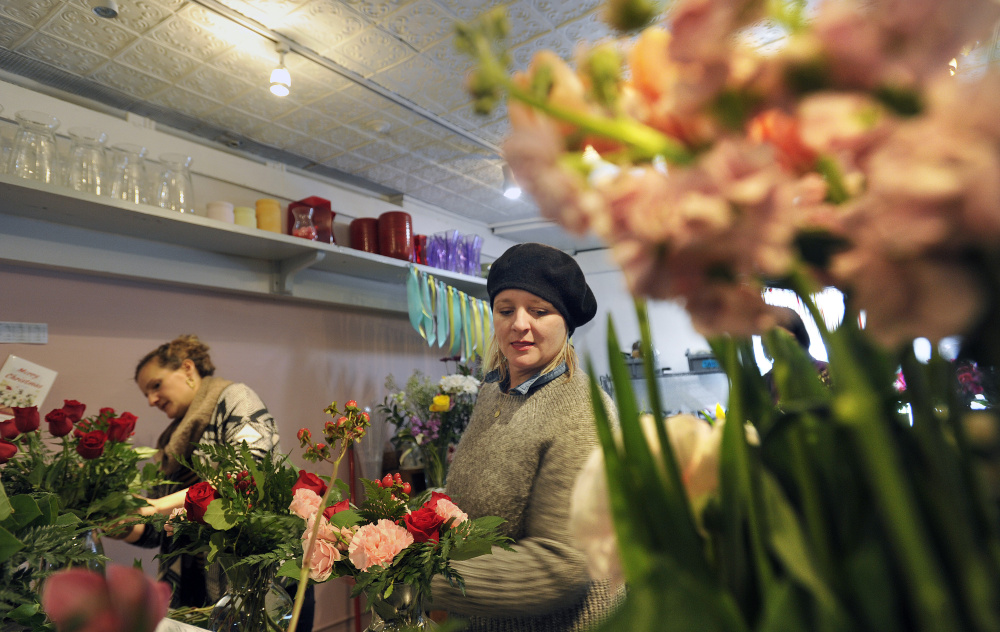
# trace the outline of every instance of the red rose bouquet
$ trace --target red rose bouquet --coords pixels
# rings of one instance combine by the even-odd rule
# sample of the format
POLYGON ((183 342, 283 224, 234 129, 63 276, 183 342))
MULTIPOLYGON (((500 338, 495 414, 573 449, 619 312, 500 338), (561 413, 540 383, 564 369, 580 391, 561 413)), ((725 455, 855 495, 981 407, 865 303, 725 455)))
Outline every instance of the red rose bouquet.
POLYGON ((65 400, 63 407, 51 411, 41 419, 37 407, 14 408, 15 418, 0 423, 0 479, 8 494, 55 494, 60 500, 62 509, 75 515, 92 527, 108 527, 145 504, 135 496, 161 481, 158 472, 150 461, 140 468, 141 463, 153 455, 154 449, 133 446, 130 441, 137 418, 130 412, 117 413, 113 408, 101 408, 96 415, 84 418, 86 405, 74 400, 65 400))
MULTIPOLYGON (((508 540, 496 531, 503 519, 496 517, 469 518, 446 494, 430 491, 411 498, 410 483, 404 483, 398 473, 376 481, 362 479, 365 489, 365 501, 353 506, 345 496, 346 485, 338 480, 328 487, 317 476, 302 477, 290 508, 305 526, 302 536, 303 563, 296 569, 294 562, 286 565, 285 572, 299 575, 303 591, 308 579, 321 583, 332 577, 349 576, 355 580, 353 595, 365 594, 374 617, 400 616, 399 603, 387 606, 387 600, 407 594, 406 601, 414 607, 414 619, 406 619, 402 623, 414 623, 421 615, 420 604, 429 597, 432 576, 442 575, 454 585, 463 587, 463 579, 450 562, 490 553, 493 546, 508 547, 508 540)), ((304 428, 298 433, 307 460, 333 462, 335 471, 347 448, 362 437, 368 422, 367 414, 358 410, 356 402, 348 401, 342 416, 333 405, 326 410, 335 418, 324 427, 324 443, 314 443, 310 432, 304 428), (339 444, 340 450, 332 458, 330 446, 339 444)))

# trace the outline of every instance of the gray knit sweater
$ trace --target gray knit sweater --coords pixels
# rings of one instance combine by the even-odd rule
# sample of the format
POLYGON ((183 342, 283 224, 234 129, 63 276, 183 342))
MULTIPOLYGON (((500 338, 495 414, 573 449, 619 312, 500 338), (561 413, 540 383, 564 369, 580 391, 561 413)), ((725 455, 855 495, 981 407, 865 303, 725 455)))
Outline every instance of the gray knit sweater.
MULTIPOLYGON (((494 514, 507 520, 501 530, 516 541, 513 553, 495 547, 492 554, 453 564, 465 579, 465 596, 440 576, 432 583, 433 608, 447 610, 455 616, 471 620, 468 630, 488 632, 562 632, 588 629, 608 614, 615 603, 607 584, 590 582, 582 553, 573 545, 568 527, 571 492, 577 475, 590 453, 598 444, 587 376, 577 369, 572 378, 563 375, 526 396, 502 393, 497 383, 486 383, 481 390, 470 423, 458 446, 448 474, 447 493, 472 518, 494 514)), ((614 411, 612 402, 605 395, 606 409, 614 411)))

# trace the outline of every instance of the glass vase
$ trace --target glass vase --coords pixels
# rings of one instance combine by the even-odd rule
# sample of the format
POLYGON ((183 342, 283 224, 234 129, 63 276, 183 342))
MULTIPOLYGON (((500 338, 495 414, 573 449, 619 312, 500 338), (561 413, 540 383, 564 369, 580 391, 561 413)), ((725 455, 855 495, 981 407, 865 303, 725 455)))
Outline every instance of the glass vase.
POLYGON ((287 631, 294 603, 284 589, 274 582, 276 568, 272 565, 239 564, 239 558, 220 559, 227 582, 227 590, 213 608, 209 622, 211 632, 262 632, 287 631))
POLYGON ((429 618, 424 615, 424 593, 413 585, 396 583, 392 585, 392 590, 388 597, 377 595, 366 594, 371 610, 371 621, 365 632, 399 632, 430 629, 429 618))

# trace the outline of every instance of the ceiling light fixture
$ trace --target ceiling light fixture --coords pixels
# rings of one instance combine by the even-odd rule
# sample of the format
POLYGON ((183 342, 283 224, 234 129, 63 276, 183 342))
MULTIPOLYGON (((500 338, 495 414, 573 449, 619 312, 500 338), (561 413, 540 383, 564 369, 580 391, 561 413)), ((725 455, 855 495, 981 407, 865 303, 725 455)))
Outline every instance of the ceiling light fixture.
POLYGON ((95 14, 99 17, 109 19, 113 19, 117 17, 119 12, 118 6, 115 0, 100 0, 92 9, 95 14))
POLYGON ((503 187, 503 193, 506 198, 513 200, 518 199, 521 195, 522 191, 515 179, 512 171, 508 164, 504 164, 502 169, 504 178, 503 187))
POLYGON ((289 52, 289 48, 286 44, 278 42, 276 48, 280 56, 279 65, 271 72, 270 79, 270 91, 277 96, 282 97, 287 96, 290 91, 291 76, 284 63, 285 54, 289 52))

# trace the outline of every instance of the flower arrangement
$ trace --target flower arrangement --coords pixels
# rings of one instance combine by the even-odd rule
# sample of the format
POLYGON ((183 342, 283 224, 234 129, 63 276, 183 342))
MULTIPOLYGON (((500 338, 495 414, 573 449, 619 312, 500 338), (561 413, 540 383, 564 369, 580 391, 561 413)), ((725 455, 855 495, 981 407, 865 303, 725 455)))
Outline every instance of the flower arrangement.
MULTIPOLYGON (((962 358, 990 368, 1000 366, 1000 133, 993 110, 1000 90, 996 71, 979 78, 950 77, 949 66, 972 41, 986 41, 1000 14, 1000 4, 986 0, 893 2, 713 0, 678 0, 659 26, 659 5, 638 0, 608 2, 608 22, 635 38, 579 49, 574 68, 549 51, 538 52, 525 72, 508 77, 503 18, 460 29, 459 44, 480 60, 469 84, 480 109, 487 110, 506 94, 512 130, 503 151, 519 182, 546 215, 573 232, 593 231, 607 242, 634 295, 682 302, 730 378, 727 421, 714 430, 658 419, 647 438, 613 327, 608 345, 621 429, 617 435, 595 396, 605 466, 592 468, 606 485, 614 537, 592 545, 620 562, 629 595, 604 630, 991 630, 1000 627, 1000 564, 993 553, 1000 538, 995 497, 988 496, 982 469, 996 469, 969 446, 972 419, 979 434, 999 435, 995 410, 975 410, 955 384, 975 390, 975 379, 936 353, 924 364, 913 355, 913 338, 962 335, 962 358), (817 323, 828 351, 830 384, 824 385, 806 353, 780 329, 761 292, 771 285, 795 290, 817 323), (742 45, 742 32, 767 15, 788 32, 784 47, 766 55, 742 45), (845 294, 845 321, 829 332, 812 296, 828 284, 845 294), (748 336, 763 332, 774 362, 777 407, 756 364, 748 336), (760 445, 749 442, 745 424, 752 424, 760 445), (704 479, 689 464, 707 464, 704 479), (714 476, 718 486, 693 488, 714 476)), ((637 302, 652 410, 662 410, 653 378, 652 341, 643 303, 637 302)))
POLYGON ((4 486, 0 483, 0 626, 6 630, 8 626, 40 632, 52 632, 53 626, 42 607, 38 589, 52 574, 65 567, 74 566, 94 567, 103 565, 107 558, 90 546, 85 537, 92 527, 74 514, 63 511, 57 494, 41 492, 7 495, 4 486))
MULTIPOLYGON (((443 575, 455 586, 463 586, 462 577, 451 567, 451 562, 490 553, 493 546, 509 547, 508 540, 496 532, 503 519, 495 517, 482 517, 471 521, 445 494, 434 491, 411 497, 412 487, 397 473, 376 481, 363 479, 366 499, 359 505, 352 505, 346 494, 346 486, 340 479, 328 486, 318 476, 304 475, 291 506, 304 528, 302 535, 303 564, 298 570, 289 565, 288 571, 299 571, 301 593, 307 580, 322 582, 334 577, 349 576, 355 580, 353 595, 365 594, 376 615, 386 616, 379 605, 404 586, 415 593, 414 603, 418 607, 429 596, 432 576, 443 575)), ((340 414, 335 403, 326 410, 335 419, 326 423, 324 430, 325 443, 315 443, 307 429, 300 430, 299 439, 308 461, 332 463, 335 472, 348 447, 362 438, 369 423, 368 414, 359 410, 354 400, 346 402, 344 414, 340 414), (330 446, 339 445, 339 451, 331 451, 330 446)))
POLYGON ((396 429, 392 440, 394 447, 402 452, 401 461, 412 455, 419 456, 424 468, 427 485, 431 488, 443 488, 451 453, 468 424, 479 388, 480 381, 472 375, 472 369, 467 365, 452 358, 443 358, 445 362, 455 360, 458 372, 443 376, 435 385, 420 371, 414 372, 407 381, 405 388, 398 391, 392 374, 386 378, 386 388, 391 392, 379 407, 396 429))
POLYGON ((130 441, 137 418, 130 412, 117 413, 113 408, 103 408, 95 415, 84 417, 86 405, 75 400, 65 400, 63 407, 52 410, 44 418, 47 428, 43 435, 37 407, 14 407, 14 418, 0 423, 0 479, 9 494, 51 493, 58 497, 62 509, 75 515, 91 527, 110 529, 122 518, 128 516, 146 503, 135 496, 162 481, 157 469, 151 461, 140 467, 142 462, 151 458, 155 451, 151 448, 133 446, 130 441))

